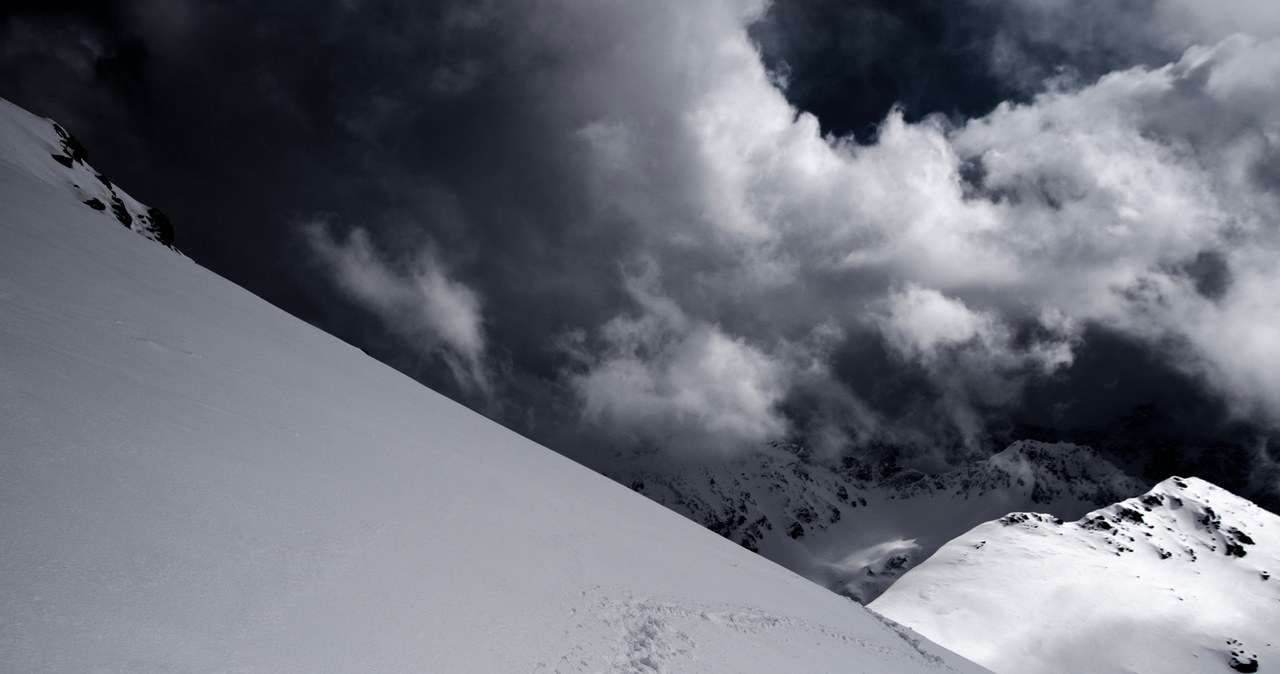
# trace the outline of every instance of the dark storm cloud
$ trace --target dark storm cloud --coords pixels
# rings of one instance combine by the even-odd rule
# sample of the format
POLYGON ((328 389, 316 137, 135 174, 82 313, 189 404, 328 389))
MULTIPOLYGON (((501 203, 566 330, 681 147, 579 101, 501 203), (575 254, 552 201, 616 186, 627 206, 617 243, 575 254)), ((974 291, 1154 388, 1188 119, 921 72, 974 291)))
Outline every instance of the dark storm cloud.
POLYGON ((708 460, 782 438, 799 440, 832 455, 873 445, 905 448, 925 466, 988 450, 1004 433, 1097 433, 1150 403, 1201 409, 1214 436, 1246 437, 1253 467, 1268 465, 1252 443, 1280 422, 1280 352, 1276 348, 1276 198, 1268 162, 1276 155, 1280 18, 1265 5, 1238 1, 1210 14, 1189 0, 1081 4, 1062 1, 937 3, 665 2, 410 3, 385 0, 257 3, 138 1, 34 7, 8 14, 0 28, 0 84, 6 97, 65 122, 89 146, 96 166, 174 216, 181 247, 212 268, 434 386, 573 456, 602 466, 616 453, 655 449, 708 460), (1120 384, 1103 375, 1122 361, 1129 366, 1120 384), (1112 359, 1117 343, 1144 357, 1112 359))
POLYGON ((776 0, 749 33, 760 46, 764 63, 782 79, 789 97, 799 108, 816 114, 827 131, 869 139, 894 103, 902 107, 908 120, 938 113, 961 120, 986 114, 1003 101, 1027 102, 1052 78, 1087 83, 1111 72, 1137 66, 1158 67, 1178 59, 1190 45, 1215 43, 1235 32, 1273 35, 1280 20, 1273 5, 1257 0, 1231 0, 1211 6, 1187 0, 916 0, 776 0))
POLYGON ((863 139, 871 138, 893 104, 900 105, 911 120, 934 112, 966 118, 985 114, 1001 102, 1027 93, 1005 81, 992 67, 993 50, 1003 25, 1000 6, 996 3, 941 0, 898 2, 891 0, 783 0, 773 3, 761 21, 751 27, 750 33, 760 46, 765 64, 783 80, 789 99, 799 107, 818 116, 825 130, 841 135, 852 133, 863 139))
POLYGON ((797 106, 818 116, 825 129, 838 135, 855 134, 862 139, 870 138, 893 104, 901 107, 910 121, 938 113, 960 121, 985 114, 1004 101, 1027 102, 1053 76, 1089 81, 1111 71, 1139 65, 1161 65, 1177 57, 1189 44, 1167 39, 1149 27, 1157 4, 1154 0, 1112 0, 1011 2, 999 0, 777 0, 750 32, 760 46, 765 64, 782 79, 789 97, 797 106))
MULTIPOLYGON (((594 288, 536 274, 515 260, 602 277, 615 275, 610 249, 626 246, 626 237, 576 226, 585 207, 571 186, 579 171, 546 137, 563 131, 546 118, 557 103, 529 95, 544 59, 567 58, 548 45, 523 43, 524 16, 495 12, 473 3, 433 3, 429 8, 387 3, 192 3, 119 3, 108 13, 14 15, 5 24, 6 35, 30 35, 28 51, 6 60, 6 93, 47 114, 55 115, 93 146, 99 167, 168 208, 181 223, 183 248, 272 300, 351 337, 370 338, 349 309, 327 306, 328 284, 317 272, 299 226, 321 218, 341 228, 363 227, 396 264, 408 264, 422 246, 436 245, 479 286, 505 290, 488 294, 501 314, 533 334, 555 334, 569 313, 589 315, 600 301, 594 288), (139 44, 146 57, 124 82, 100 73, 122 49, 139 44), (47 44, 76 56, 47 59, 47 44), (563 302, 530 301, 552 290, 563 302)), ((538 346, 515 329, 505 347, 537 359, 538 346)), ((431 368, 408 351, 400 365, 431 368)))

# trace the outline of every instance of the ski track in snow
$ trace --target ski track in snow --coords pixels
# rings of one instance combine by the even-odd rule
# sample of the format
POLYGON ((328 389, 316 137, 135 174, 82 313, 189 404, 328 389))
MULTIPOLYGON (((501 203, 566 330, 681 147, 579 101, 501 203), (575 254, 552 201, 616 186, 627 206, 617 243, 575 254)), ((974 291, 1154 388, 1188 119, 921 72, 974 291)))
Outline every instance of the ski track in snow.
MULTIPOLYGON (((565 641, 574 641, 575 635, 599 632, 592 627, 603 625, 614 638, 610 643, 595 641, 577 643, 554 662, 541 662, 530 671, 574 673, 619 672, 629 674, 673 673, 695 671, 721 671, 714 653, 715 645, 726 642, 725 636, 781 641, 794 644, 812 643, 816 646, 837 643, 890 657, 897 651, 881 642, 798 618, 778 616, 745 606, 713 606, 684 601, 632 595, 628 592, 595 587, 582 591, 582 608, 571 611, 564 635, 565 641), (700 638, 712 645, 710 649, 699 649, 700 638), (600 653, 616 653, 612 658, 601 658, 600 653)), ((921 639, 901 626, 877 615, 878 619, 929 663, 944 671, 953 671, 940 657, 920 647, 921 639)))

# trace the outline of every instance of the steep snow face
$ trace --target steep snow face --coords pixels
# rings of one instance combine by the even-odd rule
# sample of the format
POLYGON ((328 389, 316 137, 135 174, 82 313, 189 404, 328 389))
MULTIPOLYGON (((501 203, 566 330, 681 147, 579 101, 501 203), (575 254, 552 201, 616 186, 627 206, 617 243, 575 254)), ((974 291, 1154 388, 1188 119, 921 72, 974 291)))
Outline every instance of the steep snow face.
POLYGON ((911 470, 881 468, 849 462, 837 468, 806 460, 792 447, 778 446, 737 463, 691 467, 672 465, 619 472, 615 478, 674 510, 828 588, 864 603, 874 599, 909 569, 924 560, 946 542, 981 523, 1016 510, 1039 509, 1071 520, 1090 510, 1147 488, 1084 446, 1021 442, 988 459, 942 475, 927 475, 911 470))
MULTIPOLYGON (((148 238, 170 246, 174 237, 171 223, 163 213, 136 200, 87 163, 88 152, 69 132, 55 122, 32 115, 4 99, 0 99, 0 124, 4 125, 0 138, 0 149, 11 169, 22 173, 58 191, 63 198, 78 201, 86 208, 95 211, 106 221, 112 221, 148 238)), ((12 208, 17 204, 5 203, 5 207, 12 208)))
POLYGON ((974 666, 625 489, 437 395, 153 242, 134 236, 83 203, 85 185, 50 160, 53 125, 6 104, 0 107, 0 581, 0 671, 907 671, 980 671, 974 666))
POLYGON ((870 607, 997 672, 1183 672, 1280 671, 1280 577, 1280 517, 1203 480, 1174 478, 1164 481, 1143 496, 1111 505, 1070 524, 1045 514, 1016 513, 982 525, 942 547, 931 559, 909 572, 870 607))

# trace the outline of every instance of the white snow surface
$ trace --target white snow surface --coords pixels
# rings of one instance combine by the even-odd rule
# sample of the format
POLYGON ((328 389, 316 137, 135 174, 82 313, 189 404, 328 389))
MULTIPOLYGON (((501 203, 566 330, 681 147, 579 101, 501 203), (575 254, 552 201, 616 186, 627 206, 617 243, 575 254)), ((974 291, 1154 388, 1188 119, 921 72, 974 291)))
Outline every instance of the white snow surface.
POLYGON ((1187 672, 1280 671, 1280 542, 1280 517, 1201 479, 1173 477, 1161 483, 1145 495, 1108 506, 1069 524, 1044 514, 1016 513, 979 526, 942 547, 933 557, 911 570, 869 607, 997 672, 1187 672))
POLYGON ((0 100, 0 671, 91 671, 860 672, 982 671, 967 662, 636 494, 450 401, 154 242, 139 237, 85 204, 87 166, 64 167, 50 160, 60 141, 51 123, 0 100))

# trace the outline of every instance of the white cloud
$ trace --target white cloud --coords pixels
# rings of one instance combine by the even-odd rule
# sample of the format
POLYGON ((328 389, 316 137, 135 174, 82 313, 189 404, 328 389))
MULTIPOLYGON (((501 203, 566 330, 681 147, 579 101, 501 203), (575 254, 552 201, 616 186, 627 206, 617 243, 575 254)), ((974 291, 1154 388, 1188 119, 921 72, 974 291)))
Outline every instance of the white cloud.
POLYGON ((981 414, 986 408, 1008 405, 1017 401, 1027 380, 1036 373, 1049 374, 1072 363, 1072 345, 1077 336, 1070 321, 1049 313, 1039 323, 1040 337, 1019 343, 1010 327, 993 313, 973 310, 963 302, 934 290, 910 284, 890 293, 875 319, 890 348, 905 360, 919 364, 938 388, 946 411, 967 442, 976 443, 981 429, 981 414))
POLYGON ((960 301, 946 297, 937 291, 911 285, 889 296, 887 311, 881 323, 890 345, 902 355, 926 362, 935 360, 940 350, 972 342, 987 345, 999 338, 1000 327, 992 317, 972 311, 960 301))
MULTIPOLYGON (((1280 347, 1272 347, 1269 295, 1277 273, 1264 262, 1280 254, 1269 224, 1280 214, 1273 187, 1280 186, 1280 43, 1239 36, 1189 50, 1181 60, 1163 67, 1118 71, 1082 88, 1056 84, 1026 105, 1002 105, 985 117, 955 126, 938 118, 910 124, 893 111, 869 145, 822 136, 814 117, 794 110, 774 86, 742 30, 741 15, 707 9, 705 20, 621 38, 628 61, 597 64, 616 78, 593 77, 577 111, 587 121, 575 134, 601 208, 635 226, 638 253, 658 261, 667 280, 669 317, 656 329, 654 306, 641 318, 613 319, 592 378, 578 380, 595 418, 679 418, 667 405, 681 399, 704 429, 750 426, 707 421, 735 418, 731 406, 765 420, 751 432, 724 432, 725 443, 764 437, 784 427, 768 410, 801 380, 791 359, 769 360, 756 348, 724 335, 750 336, 750 344, 783 343, 832 320, 845 331, 875 324, 900 356, 925 365, 947 408, 971 414, 1016 405, 1025 383, 1069 366, 1083 324, 1101 324, 1162 348, 1181 343, 1167 358, 1260 418, 1280 417, 1280 398, 1257 372, 1280 372, 1280 347), (747 388, 676 394, 693 381, 675 376, 681 348, 714 362, 737 363, 747 388), (1207 253, 1222 261, 1232 282, 1221 297, 1203 296, 1188 276, 1188 264, 1207 253), (1018 339, 1013 326, 1034 326, 1038 339, 1018 339)), ((699 371, 684 360, 680 371, 699 371)))
POLYGON ((1129 333, 1165 350, 1169 362, 1204 379, 1246 416, 1274 424, 1280 417, 1280 396, 1268 373, 1280 372, 1280 342, 1273 339, 1280 271, 1271 262, 1280 252, 1273 225, 1278 213, 1274 187, 1266 184, 1280 138, 1280 43, 1236 36, 1212 47, 1190 49, 1180 61, 1152 71, 1140 68, 1112 74, 1084 90, 1048 93, 1027 106, 1006 106, 956 132, 953 142, 963 155, 983 157, 987 190, 1007 195, 995 242, 1016 255, 1022 270, 1006 293, 1129 333), (1206 295, 1186 271, 1191 261, 1209 252, 1220 261, 1231 284, 1206 295))
POLYGON ((583 403, 584 420, 609 436, 687 456, 715 457, 731 454, 783 436, 788 429, 786 420, 776 408, 787 391, 787 368, 757 348, 709 323, 689 319, 670 299, 656 293, 651 277, 630 279, 631 294, 642 312, 638 316, 622 315, 611 320, 601 328, 602 352, 598 355, 581 355, 585 369, 571 379, 583 403))
MULTIPOLYGON (((602 310, 617 297, 616 279, 586 278, 620 260, 550 270, 523 259, 532 285, 598 284, 604 288, 586 324, 572 325, 574 366, 564 374, 587 422, 643 443, 720 451, 797 431, 778 408, 792 396, 811 396, 828 419, 846 419, 852 435, 887 423, 832 374, 831 349, 797 347, 825 325, 844 336, 879 334, 897 358, 923 369, 958 428, 972 437, 984 415, 1016 406, 1027 383, 1070 367, 1084 325, 1101 325, 1162 349, 1168 362, 1202 379, 1253 419, 1280 420, 1279 348, 1273 345, 1280 211, 1280 48, 1269 8, 1240 0, 1213 17, 1189 0, 1163 0, 1153 25, 1173 28, 1160 49, 1187 48, 1184 56, 1164 66, 1121 70, 1081 86, 1061 77, 1026 105, 1003 104, 982 118, 959 123, 933 118, 911 124, 893 110, 869 144, 823 136, 817 119, 792 108, 764 68, 744 28, 763 8, 758 2, 550 3, 510 52, 493 56, 494 72, 513 67, 530 86, 519 122, 558 176, 569 206, 544 223, 538 200, 504 193, 522 226, 547 228, 546 247, 591 242, 609 254, 653 260, 664 280, 661 293, 641 273, 626 291, 636 313, 602 310), (1212 293, 1194 275, 1202 258, 1221 267, 1212 293), (1255 30, 1257 37, 1229 36, 1231 30, 1255 30)), ((484 338, 477 299, 429 254, 412 269, 394 268, 359 236, 340 244, 321 236, 319 249, 347 292, 450 358, 461 377, 482 381, 484 338)), ((1025 6, 1050 18, 1074 6, 1061 0, 1040 0, 1025 6)))
POLYGON ((324 224, 311 224, 303 229, 306 240, 319 261, 328 269, 333 280, 342 291, 368 308, 391 330, 424 352, 441 356, 461 385, 487 393, 492 386, 485 363, 485 341, 479 297, 472 289, 450 278, 436 254, 429 247, 422 250, 403 269, 395 267, 378 252, 364 229, 353 229, 344 241, 335 239, 324 224))

